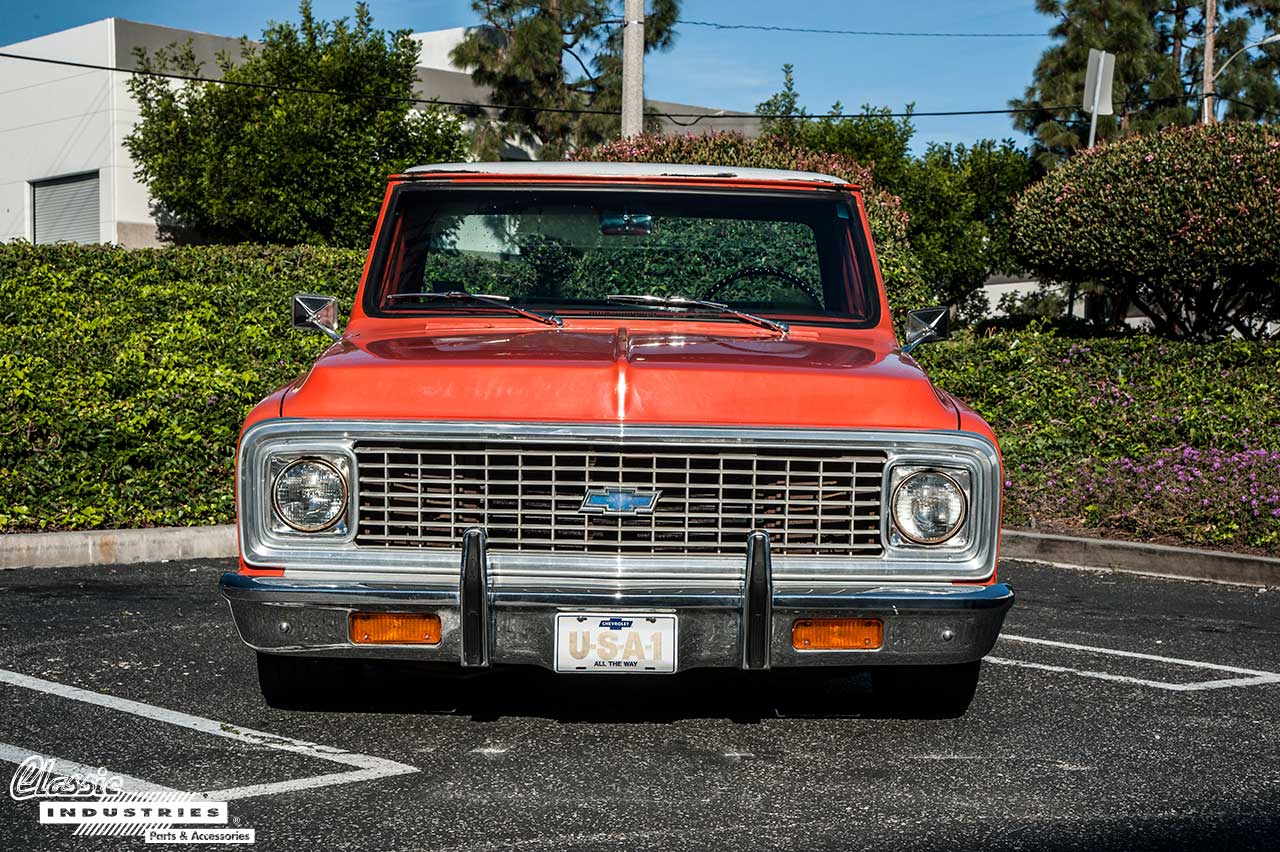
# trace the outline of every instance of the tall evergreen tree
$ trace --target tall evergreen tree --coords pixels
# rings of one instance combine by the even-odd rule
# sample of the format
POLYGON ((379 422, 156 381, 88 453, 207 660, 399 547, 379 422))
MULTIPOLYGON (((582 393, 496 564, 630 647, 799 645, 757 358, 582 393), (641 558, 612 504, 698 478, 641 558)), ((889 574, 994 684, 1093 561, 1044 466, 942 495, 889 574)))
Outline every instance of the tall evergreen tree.
MULTIPOLYGON (((1012 107, 1032 110, 1014 116, 1014 125, 1036 137, 1036 157, 1049 166, 1086 144, 1090 117, 1081 107, 1089 48, 1103 49, 1116 56, 1113 95, 1115 115, 1098 117, 1099 140, 1196 122, 1199 113, 1203 62, 1204 0, 1037 0, 1038 11, 1058 19, 1049 34, 1059 41, 1045 51, 1035 69, 1033 81, 1022 98, 1011 101, 1012 107)), ((1239 55, 1216 82, 1224 107, 1218 114, 1237 120, 1280 120, 1280 46, 1272 45, 1239 55)), ((1219 5, 1214 59, 1219 67, 1236 51, 1267 33, 1280 31, 1280 0, 1222 0, 1219 5)))
MULTIPOLYGON (((484 24, 470 31, 450 56, 457 67, 469 69, 474 81, 492 92, 492 102, 507 106, 493 113, 477 109, 476 153, 484 159, 497 158, 507 140, 533 147, 542 159, 556 159, 574 147, 594 144, 619 135, 621 98, 622 3, 615 0, 472 0, 472 6, 484 24), (545 111, 550 110, 600 109, 604 114, 545 111)), ((645 23, 645 50, 665 50, 673 45, 680 0, 650 0, 645 23)))

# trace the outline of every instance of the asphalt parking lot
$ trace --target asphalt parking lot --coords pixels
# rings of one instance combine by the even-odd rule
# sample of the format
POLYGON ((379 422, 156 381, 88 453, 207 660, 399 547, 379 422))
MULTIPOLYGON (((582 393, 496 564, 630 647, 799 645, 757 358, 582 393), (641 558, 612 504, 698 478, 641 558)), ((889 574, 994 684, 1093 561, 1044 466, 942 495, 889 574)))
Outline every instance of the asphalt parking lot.
MULTIPOLYGON (((1280 591, 1005 563, 1001 574, 1020 594, 967 716, 949 720, 881 718, 869 713, 866 678, 775 679, 701 674, 560 682, 535 671, 444 681, 410 667, 366 670, 362 690, 333 712, 290 712, 267 709, 258 693, 252 655, 237 639, 215 583, 227 563, 197 562, 108 568, 19 570, 0 574, 0 771, 12 770, 29 753, 56 757, 65 766, 106 767, 140 789, 209 791, 229 801, 230 825, 255 829, 258 849, 839 849, 1260 850, 1280 848, 1280 591)), ((141 838, 78 836, 72 826, 38 824, 35 802, 5 798, 0 815, 0 849, 118 849, 144 846, 141 838)))

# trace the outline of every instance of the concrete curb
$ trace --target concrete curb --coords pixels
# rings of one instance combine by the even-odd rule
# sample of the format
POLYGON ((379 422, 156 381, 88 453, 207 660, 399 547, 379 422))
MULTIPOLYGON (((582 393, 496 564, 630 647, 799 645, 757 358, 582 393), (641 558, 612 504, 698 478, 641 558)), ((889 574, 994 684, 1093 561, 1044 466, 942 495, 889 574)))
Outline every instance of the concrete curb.
POLYGON ((0 569, 31 567, 61 567, 115 564, 188 559, 234 557, 238 553, 235 525, 15 534, 0 536, 0 569))
MULTIPOLYGON (((1044 562, 1079 567, 1242 584, 1280 586, 1280 559, 1249 555, 1159 545, 1049 534, 1007 529, 1002 531, 1001 557, 1010 559, 1044 562)), ((235 557, 238 549, 234 525, 0 535, 0 569, 118 564, 172 560, 235 557)))
POLYGON ((1252 555, 1113 540, 1107 540, 1006 529, 1001 532, 1001 558, 1045 562, 1078 567, 1115 570, 1141 574, 1262 586, 1280 586, 1280 559, 1252 555))

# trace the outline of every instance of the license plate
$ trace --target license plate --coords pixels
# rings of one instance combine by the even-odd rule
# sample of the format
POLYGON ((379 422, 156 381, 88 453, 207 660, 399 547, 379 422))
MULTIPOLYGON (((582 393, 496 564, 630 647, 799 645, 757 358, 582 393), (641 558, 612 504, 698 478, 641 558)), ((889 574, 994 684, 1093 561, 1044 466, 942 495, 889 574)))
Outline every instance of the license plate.
POLYGON ((667 614, 558 613, 556 617, 556 671, 592 673, 670 673, 676 670, 676 616, 667 614))

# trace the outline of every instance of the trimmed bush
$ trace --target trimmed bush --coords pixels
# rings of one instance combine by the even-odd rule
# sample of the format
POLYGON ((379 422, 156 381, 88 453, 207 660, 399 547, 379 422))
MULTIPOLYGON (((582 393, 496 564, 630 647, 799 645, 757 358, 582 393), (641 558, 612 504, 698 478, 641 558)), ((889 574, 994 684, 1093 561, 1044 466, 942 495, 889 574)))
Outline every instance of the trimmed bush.
POLYGON ((1161 335, 1206 340, 1236 332, 1251 339, 1275 335, 1280 317, 1280 126, 1225 122, 1218 125, 1171 128, 1159 134, 1129 136, 1076 155, 1026 191, 1015 204, 1013 246, 1030 271, 1056 282, 1098 282, 1144 311, 1161 335))
POLYGON ((907 236, 908 217, 899 198, 875 187, 872 171, 845 155, 816 152, 772 136, 750 139, 737 132, 719 132, 702 135, 644 135, 580 150, 570 155, 570 159, 588 161, 700 164, 742 167, 790 169, 828 174, 863 186, 865 205, 892 311, 896 319, 904 318, 907 310, 930 305, 935 296, 924 280, 920 262, 911 250, 907 236))
POLYGON ((0 414, 0 531, 226 523, 233 519, 233 452, 240 425, 249 408, 270 390, 296 377, 324 346, 323 338, 290 329, 289 297, 297 291, 329 293, 352 299, 365 254, 350 250, 248 246, 179 248, 129 251, 116 247, 0 245, 0 394, 7 402, 0 414))
POLYGON ((925 346, 917 353, 936 384, 973 405, 990 422, 1001 443, 1007 478, 1005 524, 1081 533, 1092 532, 1147 540, 1280 550, 1280 345, 1228 340, 1212 344, 1176 342, 1148 336, 1078 341, 1032 331, 925 346))
MULTIPOLYGON (((128 251, 115 247, 0 245, 0 391, 8 403, 0 415, 0 531, 226 523, 233 519, 233 451, 243 417, 262 396, 305 371, 326 340, 289 329, 288 298, 296 291, 333 293, 349 306, 364 258, 360 251, 242 246, 128 251)), ((918 353, 937 384, 969 402, 990 420, 1002 442, 1008 481, 1005 519, 1007 524, 1217 546, 1280 550, 1280 345, 1231 340, 1200 346, 1148 337, 1081 341, 1028 331, 928 345, 918 353)))

